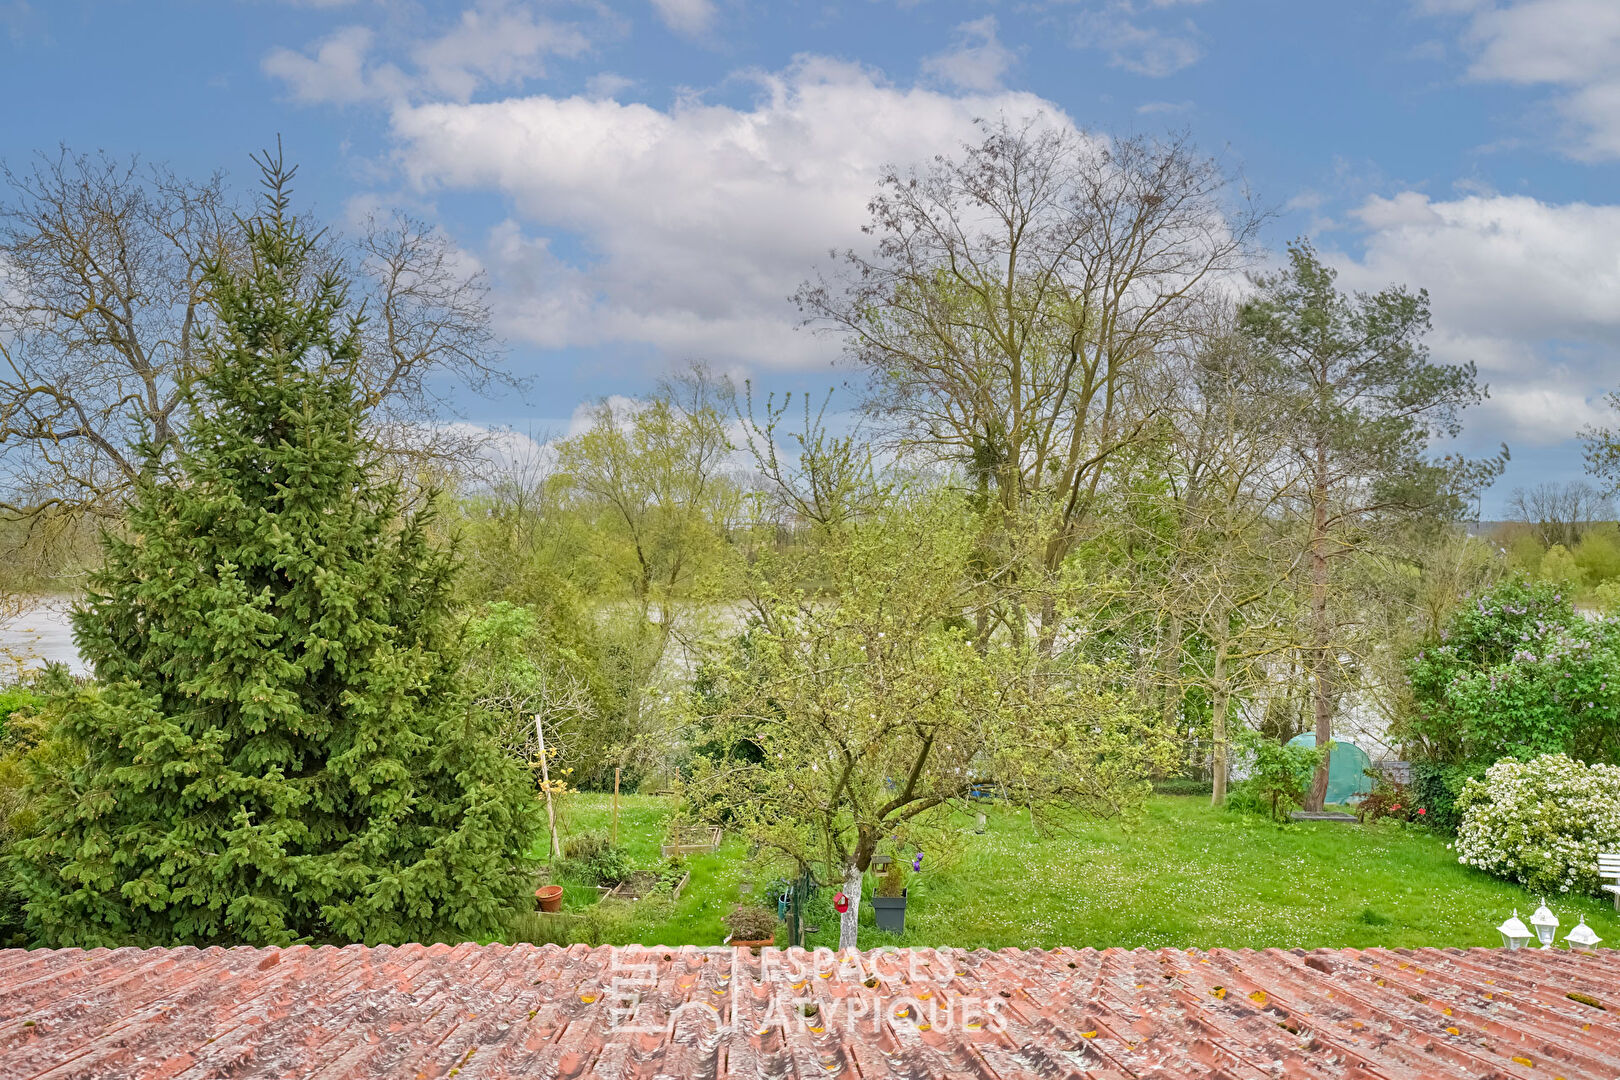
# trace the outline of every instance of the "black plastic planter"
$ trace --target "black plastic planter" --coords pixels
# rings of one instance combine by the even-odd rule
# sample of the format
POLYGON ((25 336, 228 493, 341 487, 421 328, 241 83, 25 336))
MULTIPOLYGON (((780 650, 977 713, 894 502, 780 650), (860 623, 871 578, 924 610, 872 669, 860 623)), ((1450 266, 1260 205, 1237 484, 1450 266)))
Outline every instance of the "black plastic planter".
POLYGON ((873 902, 877 929, 898 934, 903 932, 906 906, 906 898, 904 890, 900 897, 873 896, 873 902))

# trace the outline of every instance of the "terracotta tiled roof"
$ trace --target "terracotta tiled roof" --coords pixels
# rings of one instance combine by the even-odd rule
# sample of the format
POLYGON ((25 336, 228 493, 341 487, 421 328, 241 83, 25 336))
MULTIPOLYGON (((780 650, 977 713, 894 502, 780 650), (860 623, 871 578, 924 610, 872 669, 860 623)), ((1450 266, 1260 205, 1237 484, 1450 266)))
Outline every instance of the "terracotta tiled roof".
POLYGON ((708 949, 441 945, 430 947, 0 951, 0 1078, 428 1077, 781 1078, 1243 1077, 1524 1078, 1620 1078, 1620 954, 1482 950, 1209 952, 1092 950, 974 952, 922 950, 819 957, 799 951, 708 949))

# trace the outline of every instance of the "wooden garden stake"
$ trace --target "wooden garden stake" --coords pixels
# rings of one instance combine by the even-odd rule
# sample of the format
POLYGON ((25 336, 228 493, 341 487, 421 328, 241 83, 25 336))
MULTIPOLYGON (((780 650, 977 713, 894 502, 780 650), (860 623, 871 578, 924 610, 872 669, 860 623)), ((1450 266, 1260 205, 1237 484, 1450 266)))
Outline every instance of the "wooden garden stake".
POLYGON ((619 792, 621 767, 615 767, 615 781, 613 797, 612 832, 612 844, 617 846, 619 811, 619 792))
POLYGON ((549 822, 551 853, 553 859, 559 859, 562 853, 559 842, 552 794, 549 784, 549 774, 541 714, 535 714, 535 723, 538 742, 541 771, 549 822))

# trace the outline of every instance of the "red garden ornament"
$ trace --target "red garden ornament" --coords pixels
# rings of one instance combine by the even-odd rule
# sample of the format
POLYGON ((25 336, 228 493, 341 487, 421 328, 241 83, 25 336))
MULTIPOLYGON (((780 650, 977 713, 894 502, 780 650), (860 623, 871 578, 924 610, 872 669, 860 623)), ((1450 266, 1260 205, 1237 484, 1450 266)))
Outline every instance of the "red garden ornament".
POLYGON ((833 898, 833 905, 836 911, 841 914, 848 912, 850 905, 849 898, 840 890, 833 898))

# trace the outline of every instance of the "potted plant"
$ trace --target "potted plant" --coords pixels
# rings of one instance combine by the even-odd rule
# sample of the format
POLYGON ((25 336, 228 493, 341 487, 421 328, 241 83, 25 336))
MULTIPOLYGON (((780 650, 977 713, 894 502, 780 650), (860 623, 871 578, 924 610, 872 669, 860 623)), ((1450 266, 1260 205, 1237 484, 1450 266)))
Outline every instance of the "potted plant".
POLYGON ((738 904, 724 919, 730 933, 729 941, 732 946, 757 948, 774 944, 774 935, 777 923, 776 913, 762 906, 738 904))
POLYGON ((906 865, 897 860, 889 863, 879 878, 873 902, 877 929, 898 934, 903 932, 906 903, 906 865))

